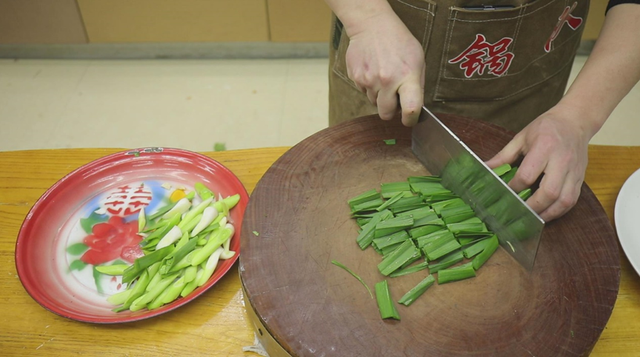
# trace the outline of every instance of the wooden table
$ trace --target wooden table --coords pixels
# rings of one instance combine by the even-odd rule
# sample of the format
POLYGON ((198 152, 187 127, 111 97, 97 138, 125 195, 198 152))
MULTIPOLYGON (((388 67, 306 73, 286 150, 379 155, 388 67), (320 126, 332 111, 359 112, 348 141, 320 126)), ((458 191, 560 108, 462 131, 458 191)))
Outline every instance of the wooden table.
MULTIPOLYGON (((95 325, 68 320, 45 310, 25 292, 17 275, 15 265, 15 241, 23 220, 31 207, 45 190, 69 172, 86 163, 122 149, 63 149, 27 151, 0 152, 0 355, 6 356, 83 354, 112 356, 127 355, 205 355, 209 356, 256 355, 248 352, 243 354, 242 347, 254 344, 254 336, 243 305, 239 278, 236 266, 214 287, 194 301, 176 310, 149 320, 117 325, 95 325)), ((591 356, 638 356, 640 352, 640 279, 622 253, 622 273, 618 299, 610 319, 591 356)), ((590 161, 585 180, 599 199, 612 222, 615 200, 623 183, 640 165, 640 147, 589 146, 590 161)), ((236 174, 250 193, 269 166, 285 152, 287 148, 258 149, 203 153, 226 166, 236 174)))

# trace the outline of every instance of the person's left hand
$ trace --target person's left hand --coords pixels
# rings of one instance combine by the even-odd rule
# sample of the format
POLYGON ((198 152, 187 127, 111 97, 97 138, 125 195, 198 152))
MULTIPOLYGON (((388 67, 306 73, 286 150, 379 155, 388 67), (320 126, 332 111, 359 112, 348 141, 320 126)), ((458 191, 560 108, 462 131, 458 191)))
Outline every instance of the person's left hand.
POLYGON ((588 160, 588 143, 592 136, 585 127, 583 117, 577 111, 557 105, 533 121, 513 138, 499 153, 487 162, 488 167, 493 168, 506 163, 512 164, 522 155, 523 159, 514 178, 509 182, 509 186, 516 192, 520 192, 533 184, 543 175, 538 190, 525 202, 546 221, 550 221, 563 215, 573 207, 579 198, 588 160))

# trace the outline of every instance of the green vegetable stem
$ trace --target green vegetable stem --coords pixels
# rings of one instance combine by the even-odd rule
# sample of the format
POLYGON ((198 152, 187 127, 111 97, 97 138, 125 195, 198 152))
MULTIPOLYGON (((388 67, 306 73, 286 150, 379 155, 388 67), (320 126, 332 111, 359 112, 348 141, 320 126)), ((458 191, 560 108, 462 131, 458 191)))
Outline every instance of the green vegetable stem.
POLYGON ((99 266, 95 268, 100 274, 122 276, 122 282, 127 284, 127 289, 107 297, 108 302, 116 306, 113 311, 119 312, 128 310, 157 309, 180 298, 185 298, 195 291, 197 287, 205 285, 213 275, 220 260, 229 259, 235 256, 235 252, 230 250, 235 229, 230 220, 231 211, 240 202, 240 194, 235 194, 216 201, 214 192, 200 182, 195 182, 193 191, 188 193, 176 203, 166 205, 153 212, 140 211, 138 215, 138 230, 146 236, 140 245, 144 253, 142 257, 136 259, 132 265, 120 264, 99 266), (194 205, 196 196, 201 200, 194 205))
MULTIPOLYGON (((435 284, 439 285, 476 277, 476 271, 486 263, 499 247, 498 237, 488 229, 484 222, 476 216, 475 210, 447 188, 450 176, 446 180, 436 176, 410 176, 406 181, 382 183, 379 190, 371 189, 347 200, 351 215, 359 229, 356 242, 363 251, 370 246, 383 257, 377 265, 379 273, 389 278, 374 285, 381 318, 401 319, 390 297, 390 290, 396 278, 427 271, 426 275, 410 290, 404 294, 398 303, 409 306, 428 289, 435 284)), ((473 185, 476 173, 469 171, 462 158, 456 165, 454 170, 461 180, 468 180, 472 185, 472 190, 484 189, 480 184, 473 185)), ((495 173, 507 183, 516 174, 517 167, 503 165, 494 169, 495 173)), ((341 263, 331 262, 347 271, 368 288, 362 279, 341 263)), ((518 193, 524 201, 534 193, 528 188, 518 193)), ((501 197, 493 197, 494 201, 499 202, 501 197)), ((199 253, 203 255, 212 254, 208 251, 199 253)), ((215 240, 216 248, 220 243, 215 240)), ((194 265, 201 264, 194 261, 194 265)))

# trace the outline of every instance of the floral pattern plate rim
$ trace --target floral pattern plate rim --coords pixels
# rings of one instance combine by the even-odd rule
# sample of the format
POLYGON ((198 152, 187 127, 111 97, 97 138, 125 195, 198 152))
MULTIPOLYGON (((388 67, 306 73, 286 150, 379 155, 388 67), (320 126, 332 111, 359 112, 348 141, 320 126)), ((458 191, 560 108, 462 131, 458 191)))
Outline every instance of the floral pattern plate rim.
POLYGON ((104 324, 130 322, 157 316, 180 307, 201 295, 215 284, 230 270, 240 254, 240 232, 243 214, 249 199, 248 193, 238 178, 227 167, 204 155, 186 150, 170 148, 142 148, 119 152, 97 159, 71 172, 50 187, 35 203, 25 218, 16 241, 15 258, 18 275, 28 294, 46 309, 61 316, 78 321, 104 324), (195 182, 202 182, 215 192, 225 197, 238 193, 241 197, 239 203, 230 213, 230 219, 236 228, 229 247, 237 253, 231 258, 220 262, 211 278, 189 295, 157 309, 148 310, 113 312, 114 306, 107 302, 106 297, 124 288, 118 278, 96 274, 95 266, 104 264, 131 263, 139 253, 137 244, 141 238, 136 234, 138 212, 142 206, 148 214, 168 200, 174 189, 192 189, 195 182))

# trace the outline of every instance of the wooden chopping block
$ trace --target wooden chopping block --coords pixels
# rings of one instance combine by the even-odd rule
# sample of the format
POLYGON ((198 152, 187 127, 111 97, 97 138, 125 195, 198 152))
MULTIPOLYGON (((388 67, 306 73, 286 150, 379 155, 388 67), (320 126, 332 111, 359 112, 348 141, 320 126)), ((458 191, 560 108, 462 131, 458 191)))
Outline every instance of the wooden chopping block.
MULTIPOLYGON (((587 355, 593 347, 610 317, 619 288, 620 262, 616 236, 603 209, 588 186, 584 183, 578 203, 567 215, 546 225, 533 271, 529 273, 501 248, 478 272, 476 278, 444 285, 434 285, 409 307, 397 304, 401 321, 381 320, 376 303, 361 284, 346 272, 330 263, 335 259, 355 271, 372 289, 374 284, 387 278, 394 302, 428 274, 424 271, 396 278, 383 277, 376 268, 381 258, 373 249, 361 250, 355 242, 358 227, 350 215, 347 199, 387 182, 403 181, 409 176, 429 174, 410 151, 411 131, 397 120, 385 121, 369 115, 320 131, 290 149, 267 171, 254 190, 245 214, 241 238, 240 274, 249 313, 265 346, 272 356, 284 355, 305 356, 571 356, 587 355), (386 145, 384 139, 397 139, 396 145, 386 145)), ((487 160, 496 153, 513 137, 513 133, 485 122, 441 114, 439 118, 482 159, 487 160)))

